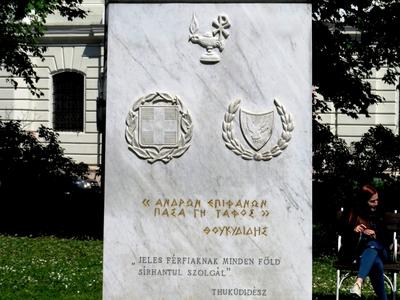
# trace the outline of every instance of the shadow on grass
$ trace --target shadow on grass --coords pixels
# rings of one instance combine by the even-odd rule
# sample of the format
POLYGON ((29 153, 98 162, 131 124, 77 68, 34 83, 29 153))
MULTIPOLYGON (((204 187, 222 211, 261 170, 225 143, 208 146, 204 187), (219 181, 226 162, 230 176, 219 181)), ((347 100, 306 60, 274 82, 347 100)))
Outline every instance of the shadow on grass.
POLYGON ((19 192, 14 195, 8 190, 0 190, 0 234, 37 237, 42 236, 56 236, 62 238, 99 239, 103 239, 103 208, 104 204, 103 199, 103 194, 100 189, 81 189, 74 187, 64 190, 47 188, 46 192, 40 192, 39 188, 33 189, 22 187, 19 192))
MULTIPOLYGON (((370 293, 366 295, 362 295, 360 299, 357 295, 344 294, 340 294, 340 300, 378 300, 378 297, 373 294, 370 293)), ((335 300, 336 298, 337 297, 333 294, 327 294, 313 293, 312 299, 315 300, 335 300)), ((387 294, 388 299, 393 299, 392 295, 391 294, 387 294)), ((398 295, 397 298, 395 299, 398 299, 398 295)))
POLYGON ((311 299, 316 300, 333 300, 335 299, 335 295, 327 295, 313 294, 313 298, 311 299))
MULTIPOLYGON (((367 300, 378 299, 373 296, 371 297, 366 297, 362 296, 360 299, 358 296, 349 295, 344 294, 346 295, 340 295, 340 300, 367 300)), ((337 296, 333 295, 327 295, 317 294, 313 294, 313 300, 335 300, 337 296)))

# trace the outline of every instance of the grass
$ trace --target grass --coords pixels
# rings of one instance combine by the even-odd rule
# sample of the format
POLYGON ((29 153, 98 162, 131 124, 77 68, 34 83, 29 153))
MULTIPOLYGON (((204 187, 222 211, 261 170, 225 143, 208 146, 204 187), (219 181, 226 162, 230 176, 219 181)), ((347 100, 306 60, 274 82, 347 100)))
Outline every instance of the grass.
MULTIPOLYGON (((336 291, 336 270, 333 266, 335 258, 333 255, 332 257, 326 256, 315 258, 313 260, 313 300, 334 300, 336 291)), ((351 299, 357 299, 350 296, 348 291, 354 283, 355 279, 355 276, 352 276, 344 281, 340 293, 340 300, 351 299)), ((367 280, 363 287, 363 295, 362 299, 366 300, 370 300, 377 299, 374 293, 371 285, 367 278, 367 280)), ((389 289, 387 285, 388 299, 390 299, 389 289)), ((397 286, 399 286, 400 281, 398 277, 397 286)), ((399 292, 396 297, 399 298, 399 292)))
POLYGON ((102 241, 61 239, 52 237, 43 237, 35 238, 0 236, 0 300, 10 300, 33 299, 82 300, 101 299, 102 293, 102 241))
POLYGON ((333 266, 333 257, 322 257, 313 259, 313 299, 335 299, 336 283, 336 272, 333 266))
MULTIPOLYGON (((41 237, 37 238, 0 236, 0 300, 26 300, 30 299, 47 300, 91 300, 102 299, 102 241, 88 240, 61 239, 53 237, 41 237)), ((313 300, 335 300, 336 272, 333 266, 334 257, 322 256, 313 259, 313 300)), ((340 299, 350 299, 348 291, 353 282, 353 278, 345 281, 341 293, 340 299)), ((368 282, 363 290, 363 299, 369 300, 376 299, 369 283, 368 282)))

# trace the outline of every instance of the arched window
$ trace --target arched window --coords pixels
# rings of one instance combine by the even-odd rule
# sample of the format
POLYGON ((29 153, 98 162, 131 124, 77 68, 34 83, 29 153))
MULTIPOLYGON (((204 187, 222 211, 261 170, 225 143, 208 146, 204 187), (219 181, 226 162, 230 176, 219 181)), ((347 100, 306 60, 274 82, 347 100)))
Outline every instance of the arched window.
POLYGON ((53 114, 53 129, 57 131, 83 131, 84 115, 84 77, 82 74, 75 72, 64 72, 53 75, 53 99, 54 103, 53 114))

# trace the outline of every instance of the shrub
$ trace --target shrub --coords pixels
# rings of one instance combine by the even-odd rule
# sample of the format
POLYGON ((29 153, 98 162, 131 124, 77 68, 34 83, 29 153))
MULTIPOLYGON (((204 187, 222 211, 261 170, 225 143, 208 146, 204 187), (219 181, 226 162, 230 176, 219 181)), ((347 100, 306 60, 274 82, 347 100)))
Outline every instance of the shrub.
POLYGON ((356 195, 362 185, 372 183, 378 190, 387 210, 399 209, 396 201, 400 188, 400 179, 399 175, 400 165, 400 137, 381 125, 370 128, 368 132, 364 134, 360 141, 349 146, 341 139, 333 135, 327 126, 320 125, 314 128, 314 138, 313 161, 314 172, 313 193, 313 218, 314 228, 319 229, 314 231, 314 241, 319 241, 314 246, 315 254, 332 251, 336 246, 335 232, 336 214, 340 207, 347 207, 352 206, 356 195))
MULTIPOLYGON (((10 121, 6 122, 0 121, 0 232, 7 233, 30 234, 71 234, 72 224, 79 222, 76 218, 78 213, 83 219, 81 207, 86 207, 87 203, 78 202, 87 200, 82 197, 78 197, 78 193, 74 192, 74 181, 87 176, 88 166, 83 163, 76 163, 70 158, 64 156, 64 149, 59 145, 58 134, 48 128, 41 126, 36 133, 23 130, 20 121, 10 121)), ((95 203, 90 199, 93 205, 98 205, 102 208, 102 202, 95 203)), ((99 199, 101 195, 97 193, 93 198, 99 199)), ((91 222, 90 215, 87 215, 88 220, 84 222, 91 222)))

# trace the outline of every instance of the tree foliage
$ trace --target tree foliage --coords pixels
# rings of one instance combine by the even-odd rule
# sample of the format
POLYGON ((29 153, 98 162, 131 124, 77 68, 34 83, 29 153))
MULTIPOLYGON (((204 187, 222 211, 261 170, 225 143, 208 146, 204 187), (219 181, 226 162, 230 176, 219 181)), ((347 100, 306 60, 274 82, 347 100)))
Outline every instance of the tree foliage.
POLYGON ((0 121, 0 189, 8 189, 17 186, 21 183, 21 179, 26 179, 23 185, 30 185, 40 187, 46 185, 63 189, 73 181, 83 177, 87 174, 88 166, 83 163, 76 163, 70 158, 64 156, 64 149, 59 145, 58 134, 42 125, 38 128, 37 137, 31 132, 23 130, 20 121, 12 121, 6 122, 0 121))
POLYGON ((335 182, 338 190, 342 188, 348 182, 363 184, 370 182, 377 178, 383 180, 390 179, 399 180, 398 175, 400 171, 400 136, 395 134, 389 129, 381 125, 378 125, 369 129, 362 137, 360 141, 356 142, 349 146, 341 139, 333 135, 327 127, 321 126, 319 136, 324 137, 314 144, 314 159, 313 163, 314 167, 314 180, 322 182, 335 182))
POLYGON ((340 207, 352 206, 352 201, 363 184, 372 184, 378 188, 380 197, 384 202, 387 209, 398 208, 397 200, 400 189, 400 177, 397 176, 400 168, 400 137, 381 125, 371 128, 359 141, 349 146, 344 141, 333 134, 328 127, 319 122, 319 113, 329 111, 328 101, 332 102, 334 108, 337 112, 357 118, 358 114, 368 115, 368 106, 384 101, 383 97, 372 93, 371 85, 368 81, 373 75, 374 69, 383 71, 383 82, 394 85, 400 69, 400 38, 398 31, 400 24, 400 2, 396 0, 365 0, 361 1, 335 0, 313 0, 313 84, 323 97, 318 97, 317 93, 313 93, 313 165, 314 169, 313 196, 313 210, 314 240, 318 241, 312 249, 317 253, 326 251, 331 254, 336 245, 336 213, 340 207))
POLYGON ((337 230, 336 223, 336 213, 340 207, 352 207, 361 186, 365 184, 373 184, 378 190, 380 199, 386 210, 398 209, 398 196, 400 192, 400 179, 399 175, 400 165, 400 136, 394 134, 391 130, 379 125, 371 128, 359 141, 349 146, 341 139, 333 135, 326 126, 318 126, 320 141, 314 144, 314 172, 313 195, 313 209, 314 239, 319 241, 314 248, 315 252, 326 251, 331 254, 336 242, 335 235, 337 230))
POLYGON ((390 130, 381 125, 370 128, 370 130, 365 134, 359 142, 354 143, 354 155, 356 158, 354 162, 354 167, 364 174, 369 174, 369 177, 381 177, 383 176, 396 177, 400 170, 400 136, 396 135, 390 130))
MULTIPOLYGON (((365 80, 371 78, 373 69, 379 70, 383 67, 387 68, 382 80, 389 84, 395 84, 396 78, 399 74, 400 60, 400 37, 398 33, 400 26, 400 2, 396 0, 365 0, 361 1, 329 0, 313 0, 313 84, 318 88, 318 92, 334 104, 336 110, 356 118, 359 113, 368 115, 368 106, 383 101, 382 97, 372 93, 370 84, 365 80)), ((326 101, 314 99, 314 111, 326 112, 328 108, 326 101)))
POLYGON ((32 94, 39 96, 42 95, 36 85, 39 78, 34 69, 34 65, 30 58, 31 55, 43 60, 43 54, 47 47, 40 45, 40 38, 43 37, 46 29, 45 25, 47 16, 54 13, 59 12, 61 16, 65 17, 70 21, 78 17, 82 18, 86 16, 86 12, 79 7, 83 0, 0 0, 0 70, 4 70, 10 73, 9 79, 16 89, 18 83, 15 79, 17 76, 23 78, 32 94))
POLYGON ((23 130, 20 122, 16 121, 0 122, 0 234, 50 234, 79 236, 86 235, 100 237, 102 232, 103 208, 102 196, 97 188, 83 189, 78 185, 88 172, 88 166, 83 163, 76 163, 70 158, 64 156, 64 151, 59 142, 57 133, 48 128, 41 126, 36 133, 23 130))

